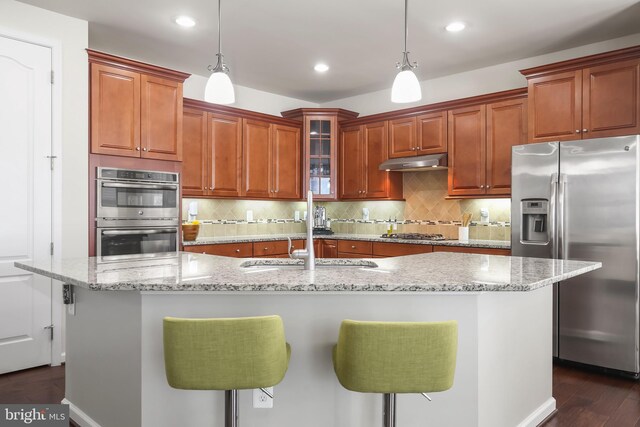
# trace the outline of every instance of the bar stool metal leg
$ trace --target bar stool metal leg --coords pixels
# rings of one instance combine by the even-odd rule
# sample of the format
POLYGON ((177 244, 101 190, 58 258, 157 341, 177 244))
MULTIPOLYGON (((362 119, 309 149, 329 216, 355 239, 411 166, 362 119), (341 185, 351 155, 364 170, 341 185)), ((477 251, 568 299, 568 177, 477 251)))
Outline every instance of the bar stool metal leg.
POLYGON ((238 419, 239 414, 238 403, 238 390, 225 390, 225 427, 239 427, 239 423, 238 419))
POLYGON ((396 427, 396 393, 385 393, 383 396, 383 427, 396 427))

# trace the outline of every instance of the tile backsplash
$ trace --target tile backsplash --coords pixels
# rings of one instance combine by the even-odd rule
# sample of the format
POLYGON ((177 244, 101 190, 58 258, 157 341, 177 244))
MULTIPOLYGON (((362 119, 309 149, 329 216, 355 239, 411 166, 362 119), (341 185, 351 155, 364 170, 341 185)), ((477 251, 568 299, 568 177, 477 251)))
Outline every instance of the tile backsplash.
MULTIPOLYGON (((509 240, 510 236, 510 199, 457 199, 447 200, 447 170, 436 171, 403 173, 405 201, 370 201, 318 202, 327 208, 327 217, 332 220, 331 227, 336 233, 381 234, 386 231, 388 221, 397 222, 398 232, 442 233, 449 238, 457 238, 457 232, 463 213, 473 213, 473 220, 469 235, 471 239, 509 240), (480 210, 486 208, 489 214, 489 223, 481 223, 480 210), (369 209, 369 221, 363 221, 363 208, 369 209)), ((294 221, 295 210, 303 218, 307 203, 303 201, 293 202, 212 199, 184 199, 182 208, 183 218, 186 222, 189 202, 198 201, 198 219, 204 221, 201 227, 200 237, 304 232, 304 221, 294 221), (247 209, 253 212, 253 221, 247 222, 247 209)))

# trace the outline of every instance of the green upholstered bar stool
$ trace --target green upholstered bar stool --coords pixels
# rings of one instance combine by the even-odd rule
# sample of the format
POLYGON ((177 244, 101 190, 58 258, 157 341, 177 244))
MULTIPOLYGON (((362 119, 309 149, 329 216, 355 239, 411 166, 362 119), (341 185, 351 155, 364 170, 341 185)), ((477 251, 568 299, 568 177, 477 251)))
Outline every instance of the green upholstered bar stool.
POLYGON ((384 393, 383 427, 396 427, 396 393, 419 393, 431 400, 425 393, 445 391, 452 388, 456 364, 458 321, 428 322, 377 322, 344 320, 341 325, 337 344, 333 350, 334 369, 341 385, 351 391, 367 393, 384 393))
POLYGON ((269 394, 265 389, 281 382, 287 370, 291 352, 290 347, 286 342, 282 319, 276 315, 260 317, 205 319, 189 319, 166 317, 164 321, 164 355, 166 376, 170 386, 177 389, 198 390, 225 390, 225 427, 238 427, 238 389, 260 389, 269 394))

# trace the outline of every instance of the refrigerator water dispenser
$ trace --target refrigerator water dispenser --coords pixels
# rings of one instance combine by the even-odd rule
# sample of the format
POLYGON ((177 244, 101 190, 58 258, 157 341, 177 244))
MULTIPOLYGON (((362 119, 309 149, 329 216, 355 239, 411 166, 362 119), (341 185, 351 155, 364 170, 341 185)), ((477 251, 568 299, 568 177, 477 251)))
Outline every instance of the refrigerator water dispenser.
POLYGON ((549 242, 548 224, 549 208, 549 203, 547 199, 527 199, 521 201, 522 223, 522 243, 545 244, 549 242))

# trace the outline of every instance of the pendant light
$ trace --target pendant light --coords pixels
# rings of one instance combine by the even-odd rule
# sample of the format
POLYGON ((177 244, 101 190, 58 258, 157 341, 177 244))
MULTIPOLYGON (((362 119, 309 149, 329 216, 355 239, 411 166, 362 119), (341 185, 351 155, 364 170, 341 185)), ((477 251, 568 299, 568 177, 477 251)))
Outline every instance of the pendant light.
POLYGON ((205 101, 220 104, 231 104, 235 102, 235 97, 233 85, 228 75, 229 70, 224 62, 221 50, 221 0, 218 0, 218 44, 217 63, 215 67, 208 65, 208 70, 212 72, 206 84, 204 97, 205 101))
POLYGON ((412 70, 418 66, 416 62, 412 63, 409 61, 407 48, 408 28, 407 22, 408 8, 408 0, 405 0, 405 13, 404 26, 405 30, 404 39, 404 49, 402 63, 397 63, 396 67, 400 70, 396 76, 392 86, 391 101, 395 103, 406 103, 418 101, 422 98, 420 83, 412 70))

